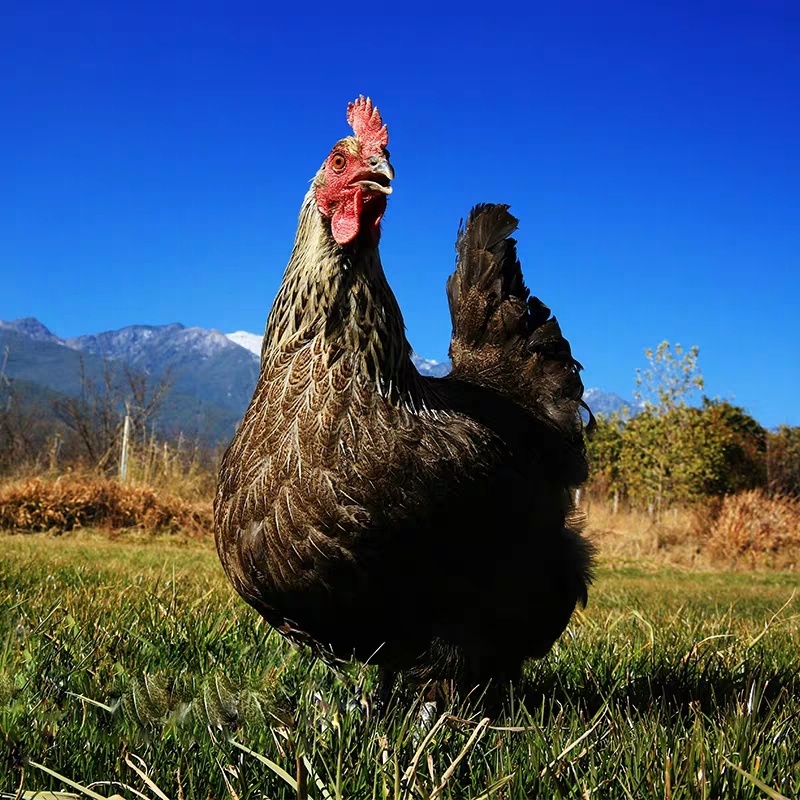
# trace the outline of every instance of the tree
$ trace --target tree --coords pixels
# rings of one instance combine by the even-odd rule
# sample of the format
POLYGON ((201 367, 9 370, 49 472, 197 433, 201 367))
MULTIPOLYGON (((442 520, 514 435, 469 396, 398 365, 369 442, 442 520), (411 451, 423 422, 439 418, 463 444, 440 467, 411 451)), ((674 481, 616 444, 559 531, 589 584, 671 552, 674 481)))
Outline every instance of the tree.
POLYGON ((690 488, 693 482, 687 478, 698 467, 682 460, 686 453, 697 449, 699 430, 689 408, 688 400, 703 387, 703 378, 698 366, 699 348, 695 345, 685 352, 679 343, 673 348, 668 341, 662 341, 655 350, 648 348, 645 352, 649 365, 644 369, 637 369, 634 397, 642 411, 626 425, 620 448, 620 472, 631 498, 653 505, 659 515, 665 503, 690 500, 693 493, 690 488))
POLYGON ((634 397, 643 409, 657 416, 665 414, 674 408, 685 407, 697 391, 703 391, 704 381, 698 365, 699 347, 695 345, 685 352, 679 343, 673 348, 667 340, 660 342, 654 352, 650 347, 644 351, 649 363, 647 369, 636 369, 636 387, 634 397))
POLYGON ((742 409, 728 402, 704 398, 703 422, 710 435, 716 436, 722 442, 722 462, 705 488, 705 493, 718 495, 739 492, 767 485, 767 431, 751 416, 742 409))
POLYGON ((587 442, 587 452, 590 468, 590 490, 600 495, 609 494, 622 488, 619 468, 619 464, 624 428, 624 420, 615 413, 608 417, 600 414, 596 419, 596 425, 587 442))
POLYGON ((171 379, 168 374, 153 385, 146 373, 136 371, 126 365, 121 366, 107 360, 104 364, 102 383, 98 385, 86 372, 81 358, 81 391, 79 396, 59 398, 53 404, 55 415, 78 439, 88 462, 93 466, 105 469, 112 463, 120 445, 120 438, 125 416, 130 416, 133 427, 144 433, 159 409, 171 385, 171 379))
POLYGON ((783 429, 777 434, 768 434, 760 424, 742 409, 726 401, 712 400, 703 395, 700 406, 692 402, 703 389, 703 378, 699 366, 699 348, 694 346, 687 351, 664 340, 655 350, 647 348, 648 367, 637 370, 635 396, 640 412, 627 421, 619 417, 598 420, 597 432, 589 443, 591 487, 598 492, 622 491, 634 502, 653 508, 659 515, 666 505, 678 503, 689 504, 703 498, 737 492, 770 484, 782 491, 800 492, 800 429, 783 429))
POLYGON ((782 425, 774 432, 768 433, 767 444, 767 482, 770 489, 782 494, 800 496, 800 427, 793 427, 782 425))
POLYGON ((637 371, 636 398, 642 410, 621 429, 618 446, 617 481, 631 499, 653 507, 659 514, 665 505, 677 503, 689 504, 706 497, 730 493, 764 485, 766 481, 766 431, 743 410, 725 401, 703 398, 701 407, 689 403, 704 386, 698 363, 699 350, 696 346, 686 351, 665 341, 654 350, 647 349, 648 368, 637 371))

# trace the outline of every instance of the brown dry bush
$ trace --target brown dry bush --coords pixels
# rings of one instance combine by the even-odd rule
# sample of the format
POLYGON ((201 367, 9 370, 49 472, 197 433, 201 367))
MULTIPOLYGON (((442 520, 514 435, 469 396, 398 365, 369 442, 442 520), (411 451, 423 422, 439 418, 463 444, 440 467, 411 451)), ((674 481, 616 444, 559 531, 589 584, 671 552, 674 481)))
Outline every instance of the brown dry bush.
POLYGON ((783 496, 771 496, 757 489, 725 497, 715 521, 711 527, 705 546, 709 556, 717 562, 753 567, 793 568, 800 562, 800 499, 783 496))
POLYGON ((143 486, 121 484, 113 480, 91 476, 74 475, 52 480, 31 478, 14 481, 0 486, 0 529, 19 531, 34 531, 65 532, 76 528, 89 527, 114 530, 135 529, 147 532, 183 533, 198 536, 212 531, 211 503, 191 503, 143 486))

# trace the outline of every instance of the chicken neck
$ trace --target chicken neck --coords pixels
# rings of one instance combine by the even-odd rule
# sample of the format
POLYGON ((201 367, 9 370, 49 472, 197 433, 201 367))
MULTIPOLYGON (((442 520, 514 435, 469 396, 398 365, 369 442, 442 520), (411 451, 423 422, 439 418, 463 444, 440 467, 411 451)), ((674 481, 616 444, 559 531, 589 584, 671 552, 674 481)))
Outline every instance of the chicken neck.
POLYGON ((315 343, 327 360, 328 369, 343 358, 352 363, 353 379, 370 381, 380 394, 394 402, 413 403, 419 392, 419 376, 411 361, 411 349, 405 335, 402 313, 384 274, 376 241, 365 234, 346 247, 339 246, 332 237, 329 222, 318 211, 311 191, 303 202, 294 247, 267 323, 261 363, 273 353, 292 351, 315 343))

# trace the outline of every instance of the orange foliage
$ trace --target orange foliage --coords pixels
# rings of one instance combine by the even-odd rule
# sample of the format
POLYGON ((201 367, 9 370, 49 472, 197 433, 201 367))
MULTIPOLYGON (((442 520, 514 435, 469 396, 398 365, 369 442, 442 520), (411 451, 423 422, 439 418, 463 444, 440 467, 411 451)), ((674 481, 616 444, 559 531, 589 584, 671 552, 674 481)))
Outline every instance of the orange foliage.
POLYGON ((0 486, 0 529, 23 531, 46 531, 58 533, 88 527, 115 530, 135 529, 147 532, 183 533, 198 536, 210 533, 212 529, 211 503, 194 503, 155 491, 149 487, 133 485, 123 485, 113 480, 92 476, 74 475, 52 480, 37 478, 20 479, 0 486))
POLYGON ((710 555, 719 562, 742 563, 752 566, 789 567, 797 565, 800 560, 800 499, 782 496, 771 496, 757 489, 724 497, 717 517, 710 531, 706 546, 710 555))

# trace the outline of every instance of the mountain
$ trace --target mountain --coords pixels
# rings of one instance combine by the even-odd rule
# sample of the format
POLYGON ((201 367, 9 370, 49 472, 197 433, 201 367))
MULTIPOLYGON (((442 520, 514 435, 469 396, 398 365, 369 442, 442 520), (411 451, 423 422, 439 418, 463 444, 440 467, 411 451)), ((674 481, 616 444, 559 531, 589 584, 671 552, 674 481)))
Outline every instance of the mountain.
POLYGON ((65 346, 103 357, 124 360, 146 371, 157 370, 168 362, 176 365, 194 358, 207 359, 227 350, 233 352, 233 343, 220 331, 197 328, 188 328, 178 322, 160 326, 136 325, 113 331, 76 337, 64 341, 65 346))
POLYGON ((34 341, 47 342, 55 344, 64 344, 62 340, 54 334, 36 318, 29 317, 19 319, 12 322, 5 322, 0 319, 0 329, 19 333, 34 341))
MULTIPOLYGON (((416 354, 412 354, 412 360, 420 373, 436 377, 442 377, 448 373, 451 367, 449 362, 441 362, 431 359, 424 358, 416 354)), ((226 335, 228 339, 245 348, 254 354, 260 359, 263 336, 245 331, 238 331, 226 335)))
POLYGON ((118 330, 61 340, 37 320, 24 319, 0 323, 0 368, 6 351, 5 375, 16 382, 21 396, 27 398, 31 392, 22 392, 23 386, 38 385, 58 395, 78 396, 86 383, 102 388, 108 376, 121 381, 127 368, 146 376, 152 387, 164 381, 170 386, 156 423, 163 432, 194 437, 213 443, 230 439, 252 395, 259 369, 257 357, 218 331, 187 327, 178 323, 160 326, 135 325, 118 330))
POLYGON ((230 420, 235 426, 249 403, 259 373, 259 359, 253 353, 232 341, 220 331, 184 326, 178 322, 160 326, 135 325, 118 330, 68 339, 65 343, 70 348, 108 360, 119 361, 147 374, 155 380, 168 379, 173 385, 174 392, 201 401, 204 405, 217 406, 230 412, 230 420))
POLYGON ((424 375, 428 375, 434 377, 442 377, 450 373, 451 365, 449 361, 441 362, 431 359, 426 359, 412 352, 412 361, 420 373, 424 375))
POLYGON ((229 340, 250 351, 260 359, 261 350, 263 339, 262 335, 252 333, 244 331, 238 331, 226 335, 229 340))
POLYGON ((0 321, 0 366, 7 377, 39 385, 67 395, 76 395, 80 393, 82 371, 86 380, 97 382, 102 379, 103 369, 102 360, 94 358, 82 358, 81 354, 67 347, 64 342, 36 320, 26 319, 9 323, 0 321))
POLYGON ((584 395, 584 399, 587 404, 595 415, 611 416, 614 413, 622 413, 624 408, 633 409, 633 403, 624 399, 615 393, 606 392, 598 388, 590 388, 585 390, 584 395))
MULTIPOLYGON (((87 382, 101 388, 108 376, 123 380, 125 368, 145 375, 153 387, 165 380, 170 386, 156 423, 164 433, 198 438, 212 444, 229 441, 249 402, 258 376, 262 336, 244 330, 228 334, 175 323, 164 325, 134 325, 117 330, 62 339, 34 317, 6 322, 0 321, 0 373, 13 381, 18 400, 47 408, 58 396, 78 396, 87 382)), ((627 404, 620 396, 589 388, 585 398, 595 414, 609 414, 627 404)), ((449 373, 450 363, 413 354, 412 359, 422 374, 440 377, 449 373)))

